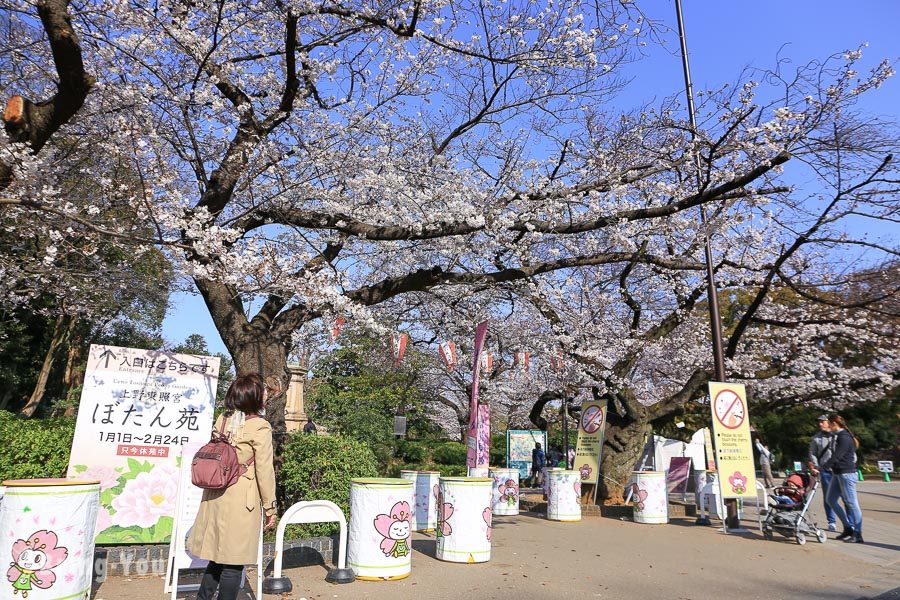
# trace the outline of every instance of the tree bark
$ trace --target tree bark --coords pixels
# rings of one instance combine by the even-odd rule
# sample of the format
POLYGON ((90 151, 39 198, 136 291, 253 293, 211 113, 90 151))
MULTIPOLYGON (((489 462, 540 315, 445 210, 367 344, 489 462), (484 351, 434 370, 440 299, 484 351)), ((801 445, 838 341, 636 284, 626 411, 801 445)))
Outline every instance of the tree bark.
POLYGON ((19 418, 31 418, 35 414, 41 403, 45 394, 47 384, 58 350, 65 342, 71 332, 75 319, 60 314, 56 320, 49 348, 46 354, 33 391, 28 401, 18 414, 19 418))
POLYGON ((597 499, 607 505, 617 505, 624 504, 625 491, 624 487, 639 460, 651 431, 649 420, 612 418, 609 414, 601 464, 601 473, 597 499))

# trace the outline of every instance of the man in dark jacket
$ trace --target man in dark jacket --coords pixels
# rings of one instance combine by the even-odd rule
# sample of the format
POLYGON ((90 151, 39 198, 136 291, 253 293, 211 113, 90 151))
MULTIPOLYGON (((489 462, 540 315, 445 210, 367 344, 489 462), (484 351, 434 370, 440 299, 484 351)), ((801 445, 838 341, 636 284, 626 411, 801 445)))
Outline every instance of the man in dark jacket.
POLYGON ((831 457, 821 464, 822 470, 831 470, 834 475, 825 498, 844 525, 844 531, 836 539, 863 544, 862 529, 862 515, 856 492, 857 473, 856 452, 856 440, 847 429, 843 418, 838 415, 829 415, 828 419, 831 431, 835 434, 831 457), (843 501, 844 509, 838 503, 839 497, 843 501))
POLYGON ((831 471, 821 469, 821 464, 827 461, 831 456, 831 446, 834 436, 831 432, 827 415, 821 415, 818 419, 819 430, 812 438, 809 448, 808 462, 811 472, 820 477, 824 507, 829 531, 836 531, 836 515, 826 499, 828 488, 832 480, 832 475, 831 471))
POLYGON ((538 487, 542 485, 542 471, 545 466, 546 460, 545 454, 540 443, 536 443, 532 453, 532 460, 531 471, 532 475, 531 480, 531 485, 534 487, 538 487))

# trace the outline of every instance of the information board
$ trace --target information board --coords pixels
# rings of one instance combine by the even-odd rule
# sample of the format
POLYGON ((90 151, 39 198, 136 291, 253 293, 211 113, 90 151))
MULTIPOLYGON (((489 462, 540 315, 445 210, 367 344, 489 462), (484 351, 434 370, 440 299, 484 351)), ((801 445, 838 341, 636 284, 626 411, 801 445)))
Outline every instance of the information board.
POLYGON ((710 382, 709 386, 717 471, 722 498, 756 498, 755 465, 753 455, 745 387, 741 384, 710 382))
POLYGON ((670 493, 679 493, 683 494, 687 493, 692 467, 692 459, 689 457, 671 457, 669 468, 666 473, 667 491, 670 493))
POLYGON ((143 544, 169 542, 176 508, 180 456, 184 447, 191 442, 207 443, 211 432, 220 358, 99 345, 91 345, 68 470, 69 478, 98 480, 102 483, 96 541, 100 544, 143 544))
POLYGON ((530 477, 532 453, 536 443, 540 443, 545 452, 547 448, 547 436, 546 432, 538 430, 507 430, 507 468, 518 468, 521 480, 530 477))
POLYGON ((576 451, 573 469, 579 472, 582 483, 597 484, 599 477, 599 470, 606 424, 606 401, 585 401, 582 405, 581 415, 579 421, 576 451))

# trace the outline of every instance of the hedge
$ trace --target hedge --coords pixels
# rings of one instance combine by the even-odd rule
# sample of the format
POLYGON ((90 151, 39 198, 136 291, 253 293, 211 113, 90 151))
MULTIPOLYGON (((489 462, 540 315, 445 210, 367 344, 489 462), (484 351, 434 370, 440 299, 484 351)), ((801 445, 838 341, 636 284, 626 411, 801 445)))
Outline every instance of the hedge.
MULTIPOLYGON (((282 511, 295 502, 306 500, 329 500, 338 505, 344 512, 345 516, 349 515, 350 480, 354 478, 378 476, 378 467, 374 453, 367 445, 354 439, 338 435, 322 436, 297 434, 290 437, 283 450, 279 480, 287 505, 280 507, 282 511)), ((337 531, 337 525, 300 525, 290 533, 305 536, 329 535, 337 531)))
POLYGON ((18 419, 10 412, 0 410, 0 481, 8 479, 47 478, 64 477, 66 473, 75 426, 75 419, 67 418, 43 419, 18 419))
POLYGON ((435 447, 432 454, 434 462, 441 465, 466 465, 466 460, 467 448, 465 444, 458 442, 446 441, 435 447))

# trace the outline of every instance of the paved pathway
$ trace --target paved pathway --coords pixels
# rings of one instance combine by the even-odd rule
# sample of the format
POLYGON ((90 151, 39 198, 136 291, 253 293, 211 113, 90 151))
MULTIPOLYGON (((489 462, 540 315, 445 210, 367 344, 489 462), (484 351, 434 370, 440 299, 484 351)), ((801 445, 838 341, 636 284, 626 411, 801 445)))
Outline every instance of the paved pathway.
MULTIPOLYGON (((809 540, 804 547, 783 537, 766 542, 754 528, 742 535, 723 534, 719 528, 694 526, 693 519, 674 519, 669 525, 653 526, 602 518, 588 518, 577 524, 550 522, 535 515, 497 518, 491 562, 477 565, 450 564, 434 560, 434 538, 417 534, 414 539, 413 573, 408 579, 395 582, 356 582, 338 587, 324 583, 325 568, 317 566, 288 569, 295 591, 289 598, 401 600, 423 597, 430 600, 493 599, 536 600, 598 598, 629 600, 641 598, 742 600, 763 599, 854 600, 860 598, 900 598, 900 483, 865 482, 859 487, 865 520, 866 545, 846 544, 830 539, 823 545, 809 540)), ((136 580, 110 579, 98 589, 96 600, 155 600, 163 598, 160 578, 136 580)), ((754 517, 749 510, 744 525, 755 527, 754 517)), ((815 500, 815 513, 821 513, 821 499, 815 500)))

